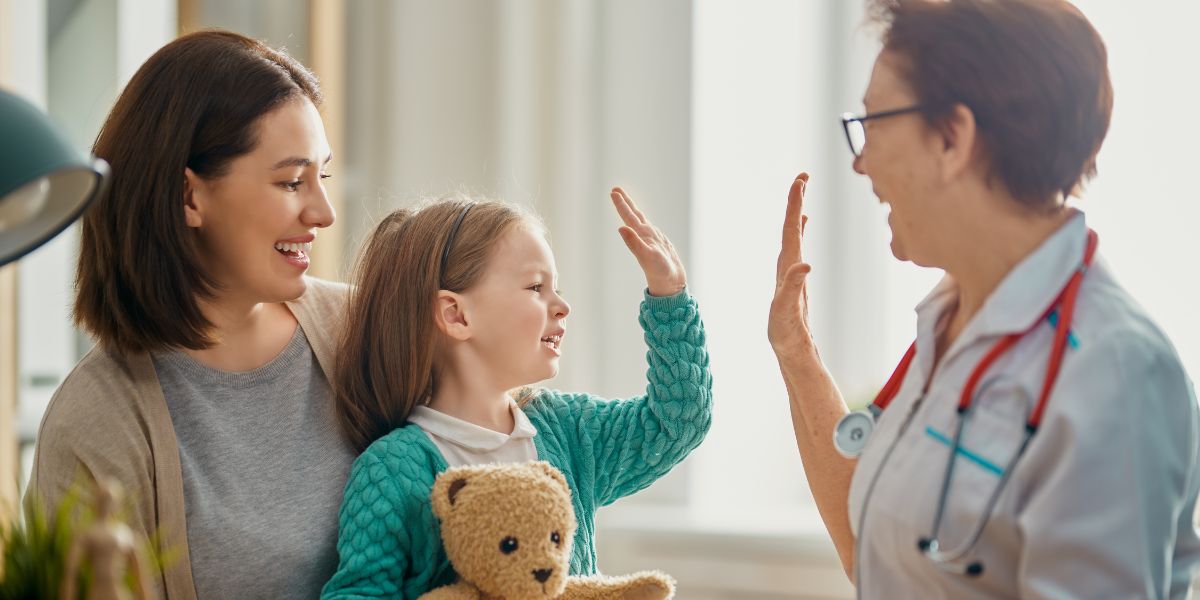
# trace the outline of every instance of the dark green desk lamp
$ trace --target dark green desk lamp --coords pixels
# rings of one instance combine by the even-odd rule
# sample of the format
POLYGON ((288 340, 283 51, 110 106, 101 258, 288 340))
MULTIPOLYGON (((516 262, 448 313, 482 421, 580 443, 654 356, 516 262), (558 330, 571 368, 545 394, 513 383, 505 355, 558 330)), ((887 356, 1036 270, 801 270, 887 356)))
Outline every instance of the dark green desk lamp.
POLYGON ((0 266, 20 258, 53 238, 75 221, 103 188, 109 173, 108 165, 102 160, 86 158, 72 148, 68 141, 56 129, 44 113, 28 102, 0 89, 0 266))

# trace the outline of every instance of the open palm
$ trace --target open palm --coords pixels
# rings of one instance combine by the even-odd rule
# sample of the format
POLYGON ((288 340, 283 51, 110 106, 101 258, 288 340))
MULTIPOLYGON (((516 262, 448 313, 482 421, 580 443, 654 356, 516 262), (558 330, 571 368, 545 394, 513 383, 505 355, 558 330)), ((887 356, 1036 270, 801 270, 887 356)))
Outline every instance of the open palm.
POLYGON ((671 242, 659 229, 649 222, 625 191, 618 187, 612 189, 611 196, 614 207, 624 223, 618 230, 623 240, 645 273, 649 293, 654 296, 669 296, 679 293, 686 285, 686 274, 680 258, 671 242))
POLYGON ((808 175, 804 172, 794 180, 791 187, 782 232, 781 248, 777 262, 775 294, 771 305, 768 326, 768 337, 776 354, 782 357, 795 354, 804 349, 811 340, 808 322, 807 276, 812 267, 802 260, 802 242, 807 219, 803 214, 803 204, 808 175))

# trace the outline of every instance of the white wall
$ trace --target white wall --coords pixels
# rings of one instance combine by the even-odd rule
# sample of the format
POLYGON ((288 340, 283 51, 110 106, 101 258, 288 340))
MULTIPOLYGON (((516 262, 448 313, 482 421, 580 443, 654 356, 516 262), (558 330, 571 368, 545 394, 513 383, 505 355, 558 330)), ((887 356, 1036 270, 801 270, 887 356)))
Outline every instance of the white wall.
POLYGON ((1200 94, 1200 46, 1193 25, 1200 21, 1200 2, 1172 0, 1144 0, 1134 5, 1110 0, 1082 0, 1077 2, 1099 31, 1108 46, 1110 70, 1115 92, 1112 126, 1098 160, 1099 175, 1076 205, 1087 212, 1089 223, 1100 234, 1100 251, 1119 279, 1167 333, 1175 345, 1194 381, 1200 374, 1200 327, 1196 299, 1200 294, 1195 265, 1200 250, 1196 246, 1196 225, 1200 220, 1200 190, 1193 181, 1200 158, 1200 120, 1193 111, 1200 94))

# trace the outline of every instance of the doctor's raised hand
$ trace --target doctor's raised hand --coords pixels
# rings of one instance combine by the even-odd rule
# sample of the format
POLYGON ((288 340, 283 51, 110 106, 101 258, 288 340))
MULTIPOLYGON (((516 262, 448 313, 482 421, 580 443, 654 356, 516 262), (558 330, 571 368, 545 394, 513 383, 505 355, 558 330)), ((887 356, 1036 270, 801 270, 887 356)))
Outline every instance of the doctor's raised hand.
POLYGON ((798 446, 816 505, 828 529, 848 576, 853 580, 854 537, 851 533, 846 500, 856 461, 844 458, 829 442, 838 420, 849 412, 830 374, 821 361, 808 321, 807 278, 812 266, 803 261, 802 244, 808 218, 802 213, 809 175, 802 173, 791 183, 783 222, 780 251, 777 259, 775 292, 770 308, 767 332, 789 395, 791 416, 798 446))
POLYGON ((802 259, 802 242, 808 216, 803 215, 803 202, 809 175, 803 172, 793 181, 789 193, 782 234, 781 249, 777 260, 775 294, 771 305, 768 326, 768 337, 776 354, 780 357, 798 358, 800 354, 813 349, 810 329, 808 323, 807 276, 812 267, 802 259))
POLYGON ((672 243, 658 228, 648 221, 643 213, 624 190, 618 187, 611 190, 611 197, 614 207, 624 223, 618 230, 623 240, 645 273, 649 293, 653 296, 672 296, 684 290, 686 286, 686 274, 682 263, 672 243))

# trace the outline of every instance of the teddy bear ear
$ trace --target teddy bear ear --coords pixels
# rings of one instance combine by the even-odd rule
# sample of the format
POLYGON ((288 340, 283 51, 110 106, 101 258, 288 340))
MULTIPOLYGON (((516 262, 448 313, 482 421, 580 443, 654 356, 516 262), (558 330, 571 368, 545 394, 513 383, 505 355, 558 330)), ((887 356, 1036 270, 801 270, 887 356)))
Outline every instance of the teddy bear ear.
POLYGON ((439 476, 435 482, 431 495, 432 506, 434 514, 441 520, 445 519, 453 509, 458 493, 468 484, 469 478, 467 473, 446 472, 439 476))
POLYGON ((537 461, 530 463, 530 466, 536 470, 546 475, 560 484, 564 490, 570 493, 570 489, 564 476, 561 472, 546 461, 537 461))

